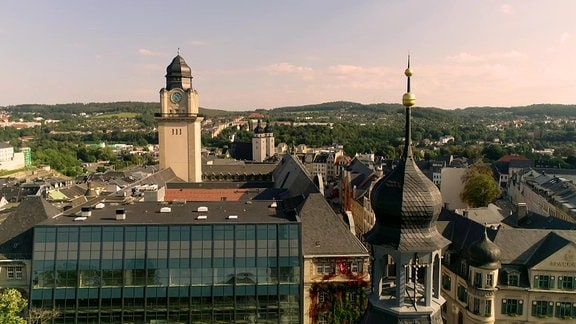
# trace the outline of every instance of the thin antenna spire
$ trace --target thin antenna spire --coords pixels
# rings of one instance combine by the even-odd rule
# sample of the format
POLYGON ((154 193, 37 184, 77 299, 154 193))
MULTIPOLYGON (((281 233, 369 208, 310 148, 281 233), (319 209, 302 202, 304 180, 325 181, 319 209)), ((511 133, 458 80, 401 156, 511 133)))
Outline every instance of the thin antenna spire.
POLYGON ((407 78, 407 91, 402 98, 402 102, 406 109, 406 113, 405 136, 405 145, 402 158, 405 160, 412 157, 412 152, 411 147, 412 143, 411 134, 411 115, 410 108, 414 105, 416 100, 415 95, 411 93, 410 84, 410 79, 413 74, 413 72, 410 67, 410 55, 408 55, 408 65, 405 71, 405 75, 407 78))
MULTIPOLYGON (((409 76, 407 73, 407 92, 410 93, 411 89, 410 85, 410 81, 411 73, 409 76)), ((410 69, 410 54, 408 54, 407 70, 408 69, 410 69)))
POLYGON ((178 46, 177 51, 177 55, 180 55, 180 49, 178 46))

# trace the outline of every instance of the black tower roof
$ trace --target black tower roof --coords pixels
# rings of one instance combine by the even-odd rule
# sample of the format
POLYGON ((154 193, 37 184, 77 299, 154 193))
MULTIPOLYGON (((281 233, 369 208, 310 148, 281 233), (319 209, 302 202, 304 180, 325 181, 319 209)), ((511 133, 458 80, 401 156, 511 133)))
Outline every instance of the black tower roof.
POLYGON ((256 134, 261 134, 265 132, 265 130, 261 125, 261 120, 258 120, 257 126, 255 127, 254 132, 256 134))
POLYGON ((473 243, 469 248, 467 252, 468 254, 470 264, 477 267, 481 268, 494 270, 500 268, 501 251, 499 247, 489 239, 486 230, 485 231, 483 238, 473 243))
POLYGON ((167 71, 166 78, 166 89, 169 90, 176 88, 184 89, 185 90, 190 87, 184 85, 187 84, 191 84, 191 79, 193 78, 191 74, 191 69, 180 55, 177 55, 172 61, 165 71, 167 71))
POLYGON ((376 217, 376 222, 374 226, 365 236, 366 241, 371 244, 388 246, 399 251, 433 251, 444 247, 449 243, 437 230, 435 224, 442 207, 442 198, 439 190, 422 172, 417 166, 412 153, 410 108, 415 102, 415 97, 410 91, 410 79, 412 72, 409 63, 405 73, 408 79, 407 92, 403 97, 403 103, 406 108, 405 145, 403 154, 400 163, 393 171, 382 178, 376 183, 371 193, 371 204, 376 217))

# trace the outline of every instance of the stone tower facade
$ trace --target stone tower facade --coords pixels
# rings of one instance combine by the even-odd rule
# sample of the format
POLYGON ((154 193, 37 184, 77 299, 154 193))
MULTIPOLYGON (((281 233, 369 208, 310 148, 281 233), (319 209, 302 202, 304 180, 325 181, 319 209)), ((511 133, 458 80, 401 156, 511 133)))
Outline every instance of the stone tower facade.
POLYGON ((275 154, 275 143, 272 125, 268 121, 266 127, 262 127, 260 119, 254 131, 252 139, 252 143, 253 161, 258 162, 264 162, 268 158, 275 154))
POLYGON ((158 130, 160 153, 160 168, 171 168, 178 177, 188 182, 201 182, 202 177, 201 162, 201 122, 204 118, 199 114, 198 93, 192 86, 192 77, 190 68, 181 56, 177 55, 167 68, 166 79, 166 87, 160 90, 160 96, 161 112, 154 115, 158 123, 158 130))

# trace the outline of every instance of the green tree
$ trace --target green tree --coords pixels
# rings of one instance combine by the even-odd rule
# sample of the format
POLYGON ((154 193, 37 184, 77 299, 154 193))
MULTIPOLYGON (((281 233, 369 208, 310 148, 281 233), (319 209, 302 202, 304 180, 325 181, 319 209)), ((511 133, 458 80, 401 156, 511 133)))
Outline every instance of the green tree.
POLYGON ((491 203, 501 195, 501 190, 493 177, 492 171, 489 166, 478 163, 470 167, 463 177, 463 181, 465 185, 460 197, 465 202, 472 208, 484 207, 491 203))
POLYGON ((27 306, 27 301, 24 299, 19 291, 15 289, 5 289, 0 295, 0 323, 7 324, 25 324, 28 322, 19 315, 23 309, 27 306))

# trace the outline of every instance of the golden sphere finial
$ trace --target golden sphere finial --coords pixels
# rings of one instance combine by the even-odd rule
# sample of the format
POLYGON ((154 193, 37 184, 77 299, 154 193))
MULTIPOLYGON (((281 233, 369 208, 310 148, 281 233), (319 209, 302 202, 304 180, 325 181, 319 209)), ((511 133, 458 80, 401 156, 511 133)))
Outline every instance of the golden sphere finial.
POLYGON ((407 68, 405 71, 405 76, 410 77, 413 75, 413 70, 411 68, 407 68))
POLYGON ((416 97, 413 93, 409 92, 407 93, 405 93, 402 98, 402 102, 403 106, 408 107, 410 107, 414 105, 416 101, 416 97))

